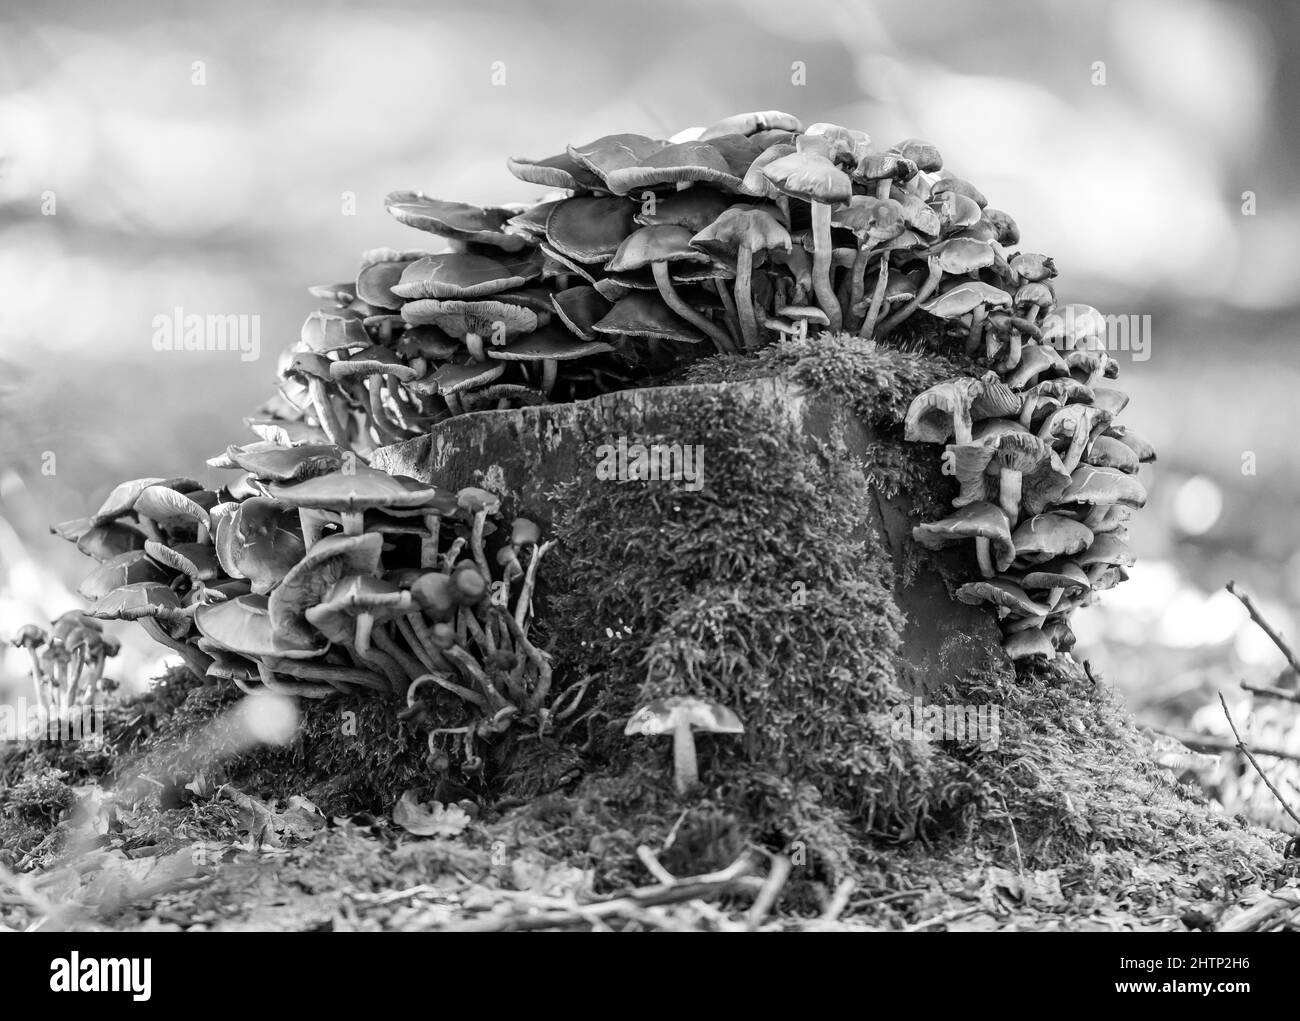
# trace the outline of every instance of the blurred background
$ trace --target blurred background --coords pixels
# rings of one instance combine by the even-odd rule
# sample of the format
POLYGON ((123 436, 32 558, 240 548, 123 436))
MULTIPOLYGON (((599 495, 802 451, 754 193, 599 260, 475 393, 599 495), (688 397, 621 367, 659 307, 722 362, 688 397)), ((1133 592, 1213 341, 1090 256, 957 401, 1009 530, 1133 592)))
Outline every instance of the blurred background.
MULTIPOLYGON (((1060 298, 1151 320, 1145 357, 1117 353, 1132 403, 1123 420, 1157 444, 1160 462, 1142 470, 1152 501, 1132 527, 1139 560, 1130 580, 1078 619, 1079 648, 1147 721, 1222 730, 1213 694, 1244 678, 1271 684, 1283 660, 1222 585, 1234 577, 1287 635, 1300 622, 1300 349, 1296 348, 1300 307, 1300 122, 1300 6, 1262 0, 1040 0, 1032 4, 942 0, 623 4, 558 0, 540 6, 484 0, 441 2, 149 4, 0 1, 0 638, 79 604, 73 589, 90 564, 46 526, 91 512, 117 480, 146 475, 204 475, 203 460, 244 436, 241 418, 270 393, 278 350, 292 342, 311 307, 306 286, 351 278, 363 249, 419 247, 419 238, 387 217, 381 199, 396 188, 481 203, 535 199, 537 191, 506 172, 505 155, 543 156, 616 130, 665 135, 745 110, 773 108, 864 129, 884 143, 915 135, 937 142, 949 166, 1019 220, 1025 249, 1055 256, 1060 298), (248 362, 233 352, 158 352, 151 346, 154 316, 185 312, 260 316, 262 357, 248 362)), ((1276 704, 1255 706, 1254 735, 1300 750, 1300 728, 1276 704)), ((137 684, 155 667, 156 649, 134 641, 112 671, 137 684)), ((9 648, 0 663, 0 695, 26 689, 24 662, 9 648)))

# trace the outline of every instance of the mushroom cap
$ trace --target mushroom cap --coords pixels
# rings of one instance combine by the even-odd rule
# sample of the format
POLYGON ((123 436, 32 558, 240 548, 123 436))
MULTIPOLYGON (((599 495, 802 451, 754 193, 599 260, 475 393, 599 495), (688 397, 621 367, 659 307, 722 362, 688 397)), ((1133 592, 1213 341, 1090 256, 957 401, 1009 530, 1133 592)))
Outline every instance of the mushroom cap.
POLYGON ((355 282, 348 282, 324 285, 313 285, 307 288, 309 294, 324 301, 331 301, 340 307, 348 305, 357 298, 355 282))
POLYGON ((330 374, 332 379, 339 381, 362 379, 375 375, 391 375, 405 382, 411 381, 416 375, 416 369, 401 360, 395 351, 381 345, 372 345, 333 361, 330 366, 330 374))
POLYGON ((1014 661, 1037 656, 1043 656, 1051 660, 1056 654, 1056 648, 1052 641, 1041 628, 1026 628, 1007 636, 1003 643, 1003 648, 1007 655, 1014 661))
POLYGON ((702 334, 672 311, 655 291, 634 291, 616 301, 610 311, 591 327, 596 333, 606 334, 651 337, 688 343, 699 343, 704 339, 702 334))
POLYGON ((755 253, 776 249, 791 251, 792 243, 789 231, 769 209, 757 205, 739 204, 729 208, 698 232, 690 241, 691 245, 717 259, 734 255, 743 244, 755 253))
POLYGON ((351 313, 336 313, 317 309, 304 320, 300 335, 300 348, 311 352, 320 353, 369 345, 370 341, 361 318, 351 313))
POLYGON ((983 390, 972 402, 972 420, 976 421, 991 418, 1002 418, 1018 414, 1022 406, 1022 396, 1014 391, 999 379, 995 372, 989 372, 982 378, 983 390))
POLYGON ((535 160, 524 157, 509 157, 506 165, 514 176, 525 182, 556 189, 585 190, 604 187, 603 181, 585 166, 566 153, 535 160))
POLYGON ((1147 440, 1127 426, 1113 423, 1106 430, 1104 435, 1115 438, 1131 448, 1138 457, 1140 463, 1154 462, 1158 459, 1155 449, 1147 440))
POLYGON ((1140 464, 1137 454, 1128 445, 1117 439, 1104 435, 1093 438, 1082 458, 1084 463, 1098 467, 1114 468, 1127 474, 1133 474, 1139 470, 1140 464))
POLYGON ((1139 508, 1145 504, 1147 496, 1144 486, 1136 477, 1111 468, 1081 465, 1072 473, 1070 484, 1061 495, 1060 502, 1096 505, 1119 504, 1139 508))
POLYGON ((399 309, 404 300, 390 289, 398 282, 407 265, 431 253, 422 251, 400 252, 385 250, 376 250, 365 254, 358 274, 355 289, 357 298, 374 307, 391 310, 399 309))
POLYGON ((1117 417, 1128 405, 1130 398, 1128 394, 1115 388, 1101 387, 1094 387, 1092 404, 1109 412, 1112 418, 1117 417))
POLYGON ((1012 433, 1030 433, 1029 429, 1016 420, 1012 419, 985 419, 975 423, 973 430, 973 441, 978 442, 1012 433))
POLYGON ((121 520, 110 520, 96 525, 93 518, 88 517, 58 524, 51 528, 52 532, 75 543, 79 551, 101 563, 113 557, 132 550, 143 549, 146 536, 136 528, 121 520))
POLYGON ((488 490, 477 487, 465 487, 457 492, 457 507, 468 511, 472 514, 484 511, 489 514, 499 513, 501 502, 500 496, 488 490))
POLYGON ((639 228, 628 235, 620 244, 614 255, 605 266, 606 272, 621 273, 644 268, 656 262, 709 262, 709 256, 693 247, 691 243, 692 235, 687 228, 675 225, 656 225, 639 228))
POLYGON ((1016 557, 1030 563, 1041 563, 1062 556, 1070 556, 1089 546, 1094 538, 1092 531, 1080 522, 1062 515, 1050 513, 1038 513, 1023 521, 1016 529, 1012 536, 1016 557))
POLYGON ((634 216, 638 207, 626 199, 614 196, 568 198, 555 207, 547 221, 547 239, 549 246, 561 254, 580 263, 604 263, 613 256, 625 238, 635 227, 634 216))
MULTIPOLYGON (((982 241, 969 238, 952 238, 939 245, 939 263, 943 271, 950 274, 970 274, 993 265, 996 256, 993 241, 982 241)), ((1012 302, 1008 299, 1007 306, 1012 302)))
POLYGON ((505 361, 526 361, 569 360, 593 356, 614 351, 614 347, 602 341, 585 341, 555 327, 549 327, 502 347, 492 347, 488 351, 489 358, 505 361))
POLYGON ((920 171, 931 173, 941 171, 943 164, 942 157, 938 149, 931 143, 915 138, 909 138, 896 143, 891 149, 915 163, 920 171))
POLYGON ((35 624, 28 624, 19 629, 9 644, 17 648, 36 648, 46 643, 48 636, 45 631, 35 624))
POLYGON ((227 651, 250 657, 272 656, 289 659, 315 658, 327 651, 328 646, 312 631, 301 636, 287 632, 273 623, 266 596, 248 594, 224 601, 199 606, 194 615, 195 625, 204 638, 227 651))
POLYGON ((955 230, 975 226, 981 219, 981 207, 971 198, 955 190, 948 190, 930 198, 929 204, 939 218, 942 232, 946 233, 955 230))
POLYGON ((1015 296, 1015 303, 1017 307, 1025 307, 1037 305, 1042 309, 1051 309, 1055 303, 1055 295, 1050 285, 1044 282, 1028 282, 1021 285, 1017 290, 1015 296))
POLYGON ((450 337, 462 339, 471 334, 483 337, 511 337, 530 332, 539 326, 538 314, 529 308, 494 298, 481 298, 474 300, 446 299, 425 299, 411 302, 404 309, 409 321, 425 324, 433 324, 450 337))
POLYGON ((964 422, 967 429, 971 427, 971 409, 973 401, 983 392, 983 382, 970 377, 958 377, 935 385, 922 392, 910 403, 905 422, 905 439, 911 441, 945 443, 955 433, 954 420, 964 422))
POLYGON ((981 191, 968 181, 953 175, 948 175, 939 179, 931 189, 932 198, 950 192, 955 192, 973 201, 981 210, 987 206, 987 200, 981 191))
MULTIPOLYGON (((606 185, 615 195, 625 195, 637 189, 686 182, 705 182, 734 189, 738 188, 745 169, 757 153, 753 151, 743 167, 732 167, 716 143, 705 140, 690 140, 667 145, 639 159, 636 164, 611 170, 605 175, 606 185)), ((724 136, 718 136, 715 142, 720 143, 724 136)))
POLYGON ((652 701, 637 709, 629 719, 624 730, 625 735, 658 735, 672 732, 684 724, 694 730, 716 733, 744 733, 744 726, 735 713, 720 703, 691 696, 672 696, 652 701))
POLYGON ((948 444, 944 452, 951 461, 951 473, 959 482, 960 492, 952 501, 953 506, 959 508, 973 503, 997 498, 997 476, 996 469, 990 477, 989 469, 998 445, 998 437, 992 437, 965 444, 948 444))
POLYGON ((586 341, 595 341, 598 337, 593 325, 610 312, 612 305, 595 287, 588 285, 580 285, 552 293, 551 302, 559 319, 569 331, 586 341))
POLYGON ((556 199, 534 205, 512 216, 506 223, 506 231, 534 242, 545 238, 547 222, 552 211, 564 199, 556 199))
POLYGON ((1045 373, 1051 373, 1058 376, 1068 376, 1068 369, 1058 352, 1045 344, 1029 344, 1022 349, 1020 362, 1008 377, 1004 381, 1014 389, 1020 388, 1033 377, 1045 373))
MULTIPOLYGON (((150 519, 164 529, 171 530, 191 525, 209 526, 209 519, 206 509, 188 495, 162 485, 153 485, 141 491, 132 508, 136 514, 150 519)), ((199 489, 191 492, 197 494, 199 489)))
POLYGON ((1050 608, 1031 599, 1022 587, 1007 578, 994 578, 981 580, 964 584, 957 591, 957 597, 961 602, 973 605, 986 602, 1008 610, 1013 614, 1020 617, 1034 617, 1045 616, 1051 612, 1050 608))
POLYGON ((700 135, 700 139, 705 140, 725 135, 736 134, 747 136, 770 130, 797 132, 802 130, 802 124, 796 116, 776 110, 767 110, 733 115, 725 118, 704 129, 700 135))
POLYGON ((996 232, 996 240, 1004 246, 1017 244, 1020 239, 1020 231, 1014 219, 1005 211, 991 207, 985 207, 982 212, 981 221, 989 223, 996 232))
POLYGON ((434 199, 417 192, 394 192, 385 197, 385 207, 394 218, 405 225, 451 239, 496 247, 508 252, 518 251, 525 243, 516 236, 505 233, 505 223, 514 213, 506 208, 483 208, 469 204, 434 199))
POLYGON ((937 317, 948 319, 959 318, 981 306, 1005 307, 1011 304, 1011 296, 998 288, 980 281, 962 281, 921 305, 921 309, 937 317))
POLYGON ((828 158, 815 152, 798 151, 774 160, 761 168, 761 173, 783 193, 806 201, 831 204, 846 202, 852 197, 852 180, 828 158))
MULTIPOLYGON (((540 274, 540 263, 534 266, 522 260, 507 262, 472 253, 451 252, 424 257, 406 266, 398 283, 393 286, 394 293, 408 300, 428 298, 445 299, 465 299, 481 297, 518 287, 540 274)), ((403 317, 411 321, 403 305, 403 317)))
POLYGON ((1135 562, 1135 558, 1125 540, 1111 531, 1097 536, 1089 547, 1074 559, 1084 567, 1096 564, 1104 564, 1112 566, 1132 566, 1135 562))
POLYGON ((906 227, 901 204, 892 198, 878 198, 874 196, 853 195, 847 206, 840 207, 832 214, 832 225, 849 230, 858 237, 860 243, 865 242, 877 243, 891 240, 902 234, 906 227))
POLYGON ((656 198, 653 204, 635 214, 634 221, 641 226, 668 225, 681 226, 692 232, 700 231, 724 214, 731 205, 732 197, 708 186, 699 185, 656 198))
POLYGON ((1058 308, 1045 317, 1042 321, 1044 343, 1055 344, 1059 342, 1067 349, 1106 337, 1108 327, 1104 316, 1096 308, 1081 304, 1067 304, 1058 308))
POLYGON ((293 482, 337 470, 343 462, 343 450, 329 443, 292 446, 273 444, 230 445, 225 453, 230 462, 259 480, 266 482, 293 482))
POLYGON ((915 526, 912 533, 915 541, 931 550, 937 550, 951 543, 981 538, 990 540, 995 567, 1004 571, 1013 561, 1016 551, 1011 539, 1009 523, 1004 512, 994 504, 980 501, 963 506, 948 518, 915 526))
POLYGON ((855 167, 849 174, 854 180, 865 183, 872 183, 883 180, 905 182, 916 176, 918 168, 915 162, 897 153, 864 152, 859 157, 855 167))
POLYGON ((1041 282, 1056 277, 1057 271, 1054 262, 1050 257, 1037 253, 1019 253, 1009 260, 1011 268, 1021 280, 1032 283, 1041 282))
POLYGON ((535 545, 541 542, 541 534, 539 526, 531 520, 523 517, 517 517, 512 521, 511 544, 515 546, 530 545, 535 545))
POLYGON ((1041 438, 1050 442, 1059 439, 1069 439, 1081 434, 1088 434, 1095 428, 1109 423, 1111 415, 1106 410, 1086 404, 1070 404, 1053 411, 1039 428, 1037 435, 1041 438))
POLYGON ((1088 576, 1074 560, 1052 560, 1036 566, 1021 577, 1021 585, 1026 589, 1046 589, 1061 588, 1070 591, 1085 591, 1091 587, 1088 576))
POLYGON ((420 507, 443 508, 449 503, 449 494, 432 486, 426 486, 410 479, 358 465, 349 472, 338 471, 290 484, 273 483, 267 486, 268 496, 288 506, 343 512, 356 512, 371 508, 395 508, 404 509, 420 507))
POLYGON ((254 594, 268 594, 304 556, 305 548, 301 535, 292 527, 295 515, 270 498, 254 497, 240 503, 235 511, 218 522, 216 530, 216 553, 227 574, 234 578, 248 578, 254 594))
POLYGON ((988 465, 988 472, 1000 474, 1005 470, 1021 472, 1021 506, 1030 515, 1038 514, 1059 497, 1071 480, 1059 458, 1049 445, 1031 434, 1012 432, 998 438, 995 451, 988 465))
POLYGON ((192 491, 202 488, 199 482, 189 479, 168 479, 148 477, 123 482, 114 487, 91 519, 94 524, 102 524, 119 518, 131 512, 140 494, 146 489, 155 485, 160 485, 180 491, 192 491))
POLYGON ((608 175, 617 170, 637 166, 654 153, 671 145, 667 141, 633 133, 620 133, 603 136, 585 145, 566 147, 570 157, 596 175, 603 182, 607 182, 608 175))
POLYGON ((449 362, 442 365, 432 374, 416 384, 416 389, 447 395, 478 389, 491 383, 505 372, 505 366, 491 360, 483 362, 470 361, 462 363, 449 362))

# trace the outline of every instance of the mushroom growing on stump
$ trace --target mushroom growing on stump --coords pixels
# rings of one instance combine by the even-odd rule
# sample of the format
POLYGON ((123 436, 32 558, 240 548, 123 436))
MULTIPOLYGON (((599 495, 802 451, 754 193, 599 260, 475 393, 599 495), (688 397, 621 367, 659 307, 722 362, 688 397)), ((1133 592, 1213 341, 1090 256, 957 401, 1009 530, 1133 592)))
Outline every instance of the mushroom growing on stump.
POLYGON ((1093 542, 1094 535, 1087 526, 1071 518, 1052 513, 1042 513, 1025 520, 1012 535, 1017 561, 1032 564, 1038 564, 1063 556, 1070 556, 1084 549, 1093 542))
POLYGON ((1050 660, 1055 657, 1057 650, 1050 637, 1041 629, 1036 627, 1017 631, 1006 638, 1003 643, 1003 648, 1007 655, 1014 661, 1040 656, 1050 660))
POLYGON ((532 334, 503 348, 492 348, 489 352, 490 358, 502 361, 524 363, 542 363, 541 378, 537 385, 541 392, 549 397, 555 387, 559 362, 589 357, 615 351, 611 345, 598 341, 582 341, 555 327, 550 327, 532 334))
POLYGON ((789 232, 768 209, 752 205, 737 205, 728 209, 691 239, 691 245, 717 259, 734 254, 736 269, 734 294, 746 350, 757 349, 759 336, 752 291, 752 274, 756 257, 775 249, 791 252, 792 244, 789 232))
POLYGON ((762 168, 763 175, 786 195, 809 202, 811 206, 814 249, 814 258, 812 274, 814 292, 819 304, 828 316, 832 333, 842 328, 842 313, 830 281, 831 247, 831 206, 849 201, 852 195, 852 180, 828 158, 817 151, 804 150, 777 159, 762 168))
POLYGON ((992 578, 997 572, 1006 570, 1011 564, 1016 554, 1006 516, 996 505, 981 501, 962 507, 949 517, 936 522, 925 523, 915 526, 912 533, 915 541, 929 549, 936 550, 954 543, 974 540, 981 573, 985 578, 992 578))
POLYGON ((629 719, 624 731, 625 735, 645 735, 650 736, 672 733, 674 740, 674 782, 678 794, 686 794, 698 784, 698 769, 694 734, 696 730, 709 733, 739 734, 744 732, 744 726, 734 712, 719 703, 688 696, 675 696, 653 701, 638 709, 629 719))
POLYGON ((1021 579, 1023 588, 1036 590, 1043 589, 1048 591, 1047 606, 1054 608, 1066 592, 1078 593, 1088 591, 1091 586, 1090 578, 1079 565, 1071 560, 1053 560, 1039 565, 1025 574, 1021 579))
POLYGON ((1013 526, 1018 520, 1022 504, 1031 513, 1037 513, 1063 492, 1070 480, 1069 475, 1051 447, 1039 438, 1029 434, 1011 433, 1000 438, 989 466, 990 473, 996 469, 999 479, 999 504, 1013 526))
POLYGON ((1065 472, 1072 472, 1079 464, 1092 436, 1093 430, 1103 428, 1111 421, 1110 413, 1102 409, 1082 404, 1073 404, 1060 408, 1052 413, 1038 430, 1038 437, 1049 443, 1055 443, 1068 439, 1068 447, 1061 459, 1065 472))
POLYGON ((983 392, 983 382, 970 377, 960 377, 934 385, 920 394, 910 403, 905 422, 905 440, 945 444, 951 436, 959 445, 972 443, 972 404, 983 392))
POLYGON ((691 233, 684 227, 673 225, 658 225, 640 228, 625 239, 605 267, 607 272, 623 274, 650 266, 657 288, 665 303, 678 315, 712 339, 721 353, 732 353, 734 349, 730 339, 725 332, 681 298, 674 285, 669 270, 669 263, 697 263, 708 264, 711 260, 709 254, 692 246, 691 233))
POLYGON ((1050 612, 1049 608, 1031 599, 1021 587, 1008 579, 996 578, 964 584, 958 589, 957 596, 960 601, 972 605, 988 603, 996 608, 999 620, 1012 616, 1023 619, 1045 617, 1050 612))

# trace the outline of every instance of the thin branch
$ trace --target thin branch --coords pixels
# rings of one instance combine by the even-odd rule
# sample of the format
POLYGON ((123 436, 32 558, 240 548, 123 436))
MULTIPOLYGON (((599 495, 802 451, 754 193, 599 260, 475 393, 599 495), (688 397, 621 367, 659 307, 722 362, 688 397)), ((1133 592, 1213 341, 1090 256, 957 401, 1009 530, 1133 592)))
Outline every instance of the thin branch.
MULTIPOLYGON (((1157 733, 1170 737, 1192 749, 1218 752, 1238 750, 1238 745, 1230 740, 1213 735, 1153 726, 1150 729, 1157 733)), ((1255 753, 1277 759, 1300 762, 1300 754, 1283 749, 1265 748, 1255 748, 1255 753)))
POLYGON ((1282 806, 1286 813, 1300 826, 1300 816, 1289 805, 1262 769, 1250 751, 1242 741, 1229 710, 1224 696, 1220 692, 1219 697, 1224 712, 1237 743, 1236 747, 1240 750, 1254 768, 1270 791, 1282 806))
POLYGON ((1262 616, 1249 596, 1239 591, 1236 587, 1235 581, 1229 581, 1226 586, 1228 592, 1236 596, 1246 609, 1253 621, 1261 628, 1274 644, 1283 654, 1292 670, 1300 677, 1300 664, 1294 652, 1281 634, 1274 629, 1262 616))
POLYGON ((1243 681, 1240 686, 1245 690, 1262 696, 1296 703, 1300 703, 1300 692, 1275 687, 1260 685, 1254 685, 1243 681))

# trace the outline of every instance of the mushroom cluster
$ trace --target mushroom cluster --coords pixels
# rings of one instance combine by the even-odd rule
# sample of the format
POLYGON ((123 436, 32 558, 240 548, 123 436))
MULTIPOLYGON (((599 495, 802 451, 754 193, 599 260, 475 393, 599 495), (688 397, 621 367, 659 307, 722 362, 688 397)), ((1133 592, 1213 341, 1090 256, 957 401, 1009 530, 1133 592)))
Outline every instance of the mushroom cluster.
MULTIPOLYGON (((208 464, 239 473, 217 490, 187 478, 145 478, 119 484, 94 515, 55 528, 100 563, 78 589, 91 604, 83 630, 98 634, 97 620, 137 620, 155 640, 179 653, 196 674, 231 681, 247 693, 257 689, 310 698, 369 691, 406 700, 412 714, 458 725, 430 736, 439 749, 450 732, 464 746, 467 768, 482 767, 476 746, 521 719, 543 724, 552 713, 549 657, 529 639, 539 565, 550 546, 535 523, 519 517, 507 528, 500 521, 500 501, 477 487, 451 492, 359 465, 353 453, 329 444, 282 445, 263 441, 228 448, 208 464)), ((21 640, 38 647, 41 635, 23 635, 21 640)))
POLYGON ((905 424, 906 440, 944 445, 943 470, 959 484, 951 516, 914 527, 914 540, 930 549, 972 544, 979 576, 957 588, 958 599, 996 608, 1004 636, 1003 648, 1014 659, 1039 656, 1050 658, 1074 646, 1069 614, 1127 577, 1126 568, 1134 562, 1128 543, 1127 523, 1133 509, 1144 505, 1147 493, 1137 474, 1140 464, 1156 460, 1154 449, 1137 434, 1114 420, 1129 401, 1123 391, 1097 383, 1116 377, 1118 366, 1103 350, 1104 320, 1095 310, 1069 305, 1064 315, 1052 312, 1051 290, 1041 281, 1033 304, 1052 313, 1039 325, 1030 313, 1011 330, 1022 335, 1016 345, 987 345, 983 375, 949 379, 919 394, 910 405, 905 424), (1064 355, 1049 342, 1054 337, 1063 344, 1064 355))
POLYGON ((97 705, 99 695, 116 689, 117 683, 103 674, 105 662, 119 653, 120 645, 116 640, 104 634, 98 621, 74 609, 65 613, 53 621, 49 632, 36 625, 25 625, 11 640, 11 645, 25 650, 30 658, 33 687, 37 705, 52 719, 63 717, 76 708, 97 705))
POLYGON ((912 138, 880 147, 863 132, 828 123, 808 125, 779 110, 741 114, 664 139, 629 133, 611 134, 542 159, 510 158, 506 165, 517 178, 545 190, 537 204, 481 207, 404 191, 387 196, 386 208, 398 221, 434 237, 427 249, 367 251, 355 281, 311 288, 325 304, 305 321, 299 342, 281 356, 279 392, 249 424, 263 439, 284 443, 331 443, 366 458, 374 447, 428 432, 432 425, 457 413, 579 399, 651 379, 701 354, 749 352, 780 336, 824 329, 882 338, 918 313, 964 327, 969 351, 1005 349, 1005 364, 1015 366, 1023 338, 1043 339, 1053 304, 1051 259, 1009 250, 1020 238, 1015 222, 970 184, 946 171, 935 146, 912 138))

